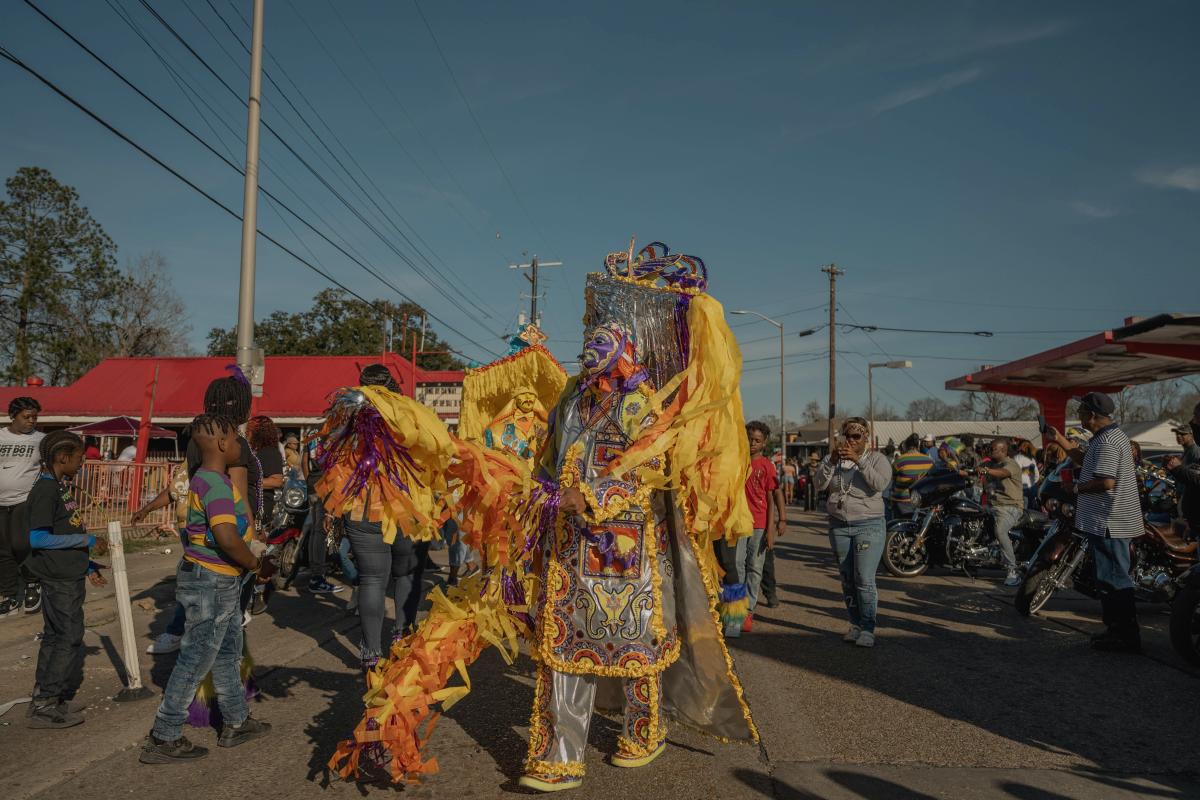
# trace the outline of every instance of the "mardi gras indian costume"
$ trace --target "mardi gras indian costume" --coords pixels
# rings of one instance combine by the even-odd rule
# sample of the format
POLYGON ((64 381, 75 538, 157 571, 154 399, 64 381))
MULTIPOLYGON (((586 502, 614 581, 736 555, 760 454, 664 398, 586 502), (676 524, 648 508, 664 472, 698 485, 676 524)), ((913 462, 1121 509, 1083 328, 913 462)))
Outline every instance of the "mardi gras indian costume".
POLYGON ((353 506, 379 515, 385 534, 428 537, 446 508, 425 500, 454 496, 471 544, 484 554, 486 570, 445 594, 431 592, 431 612, 416 633, 394 645, 389 657, 368 674, 367 711, 352 740, 341 743, 330 764, 349 779, 385 772, 394 780, 414 779, 437 768, 423 753, 436 705, 446 708, 468 692, 466 668, 489 643, 511 659, 523 637, 537 667, 524 786, 551 792, 580 785, 590 719, 595 708, 624 708, 624 728, 611 763, 625 767, 644 766, 664 751, 668 717, 725 740, 756 742, 757 734, 720 632, 721 579, 711 543, 750 534, 752 523, 743 493, 748 457, 739 391, 740 357, 719 304, 705 292, 707 276, 699 259, 675 255, 656 242, 631 260, 624 253, 606 259, 606 272, 588 276, 582 373, 568 382, 549 417, 548 440, 533 473, 523 459, 423 426, 427 418, 407 400, 370 386, 344 391, 324 428, 330 465, 319 489, 334 514, 353 506), (581 496, 583 512, 568 514, 561 501, 581 496), (456 672, 467 685, 447 687, 456 672), (364 494, 377 499, 362 507, 364 494))

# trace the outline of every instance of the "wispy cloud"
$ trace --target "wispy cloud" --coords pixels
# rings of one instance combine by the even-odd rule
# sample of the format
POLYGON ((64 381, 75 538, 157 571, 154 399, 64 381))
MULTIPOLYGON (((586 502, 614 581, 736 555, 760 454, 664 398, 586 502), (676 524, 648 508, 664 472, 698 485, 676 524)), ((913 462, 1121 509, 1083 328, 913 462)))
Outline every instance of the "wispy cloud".
POLYGON ((940 47, 933 47, 927 51, 923 60, 932 62, 978 55, 993 50, 1012 47, 1059 36, 1069 29, 1070 25, 1067 21, 1050 21, 1033 25, 1018 27, 999 27, 966 34, 956 34, 953 42, 940 47))
POLYGON ((1136 178, 1142 183, 1159 189, 1180 189, 1193 192, 1200 192, 1200 165, 1184 165, 1169 169, 1157 168, 1146 168, 1136 173, 1136 178))
POLYGON ((979 78, 983 71, 978 66, 947 73, 929 81, 911 85, 888 94, 876 101, 871 108, 872 116, 877 116, 901 107, 956 88, 972 82, 979 78))
POLYGON ((1071 209, 1081 216, 1096 219, 1107 219, 1118 215, 1119 212, 1113 208, 1095 205, 1084 201, 1075 201, 1070 204, 1071 209))

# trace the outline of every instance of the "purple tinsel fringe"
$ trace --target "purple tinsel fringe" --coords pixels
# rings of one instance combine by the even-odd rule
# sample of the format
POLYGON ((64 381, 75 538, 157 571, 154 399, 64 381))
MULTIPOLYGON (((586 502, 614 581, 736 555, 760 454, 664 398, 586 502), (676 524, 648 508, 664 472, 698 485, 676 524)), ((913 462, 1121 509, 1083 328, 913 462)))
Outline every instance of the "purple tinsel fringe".
MULTIPOLYGON (((188 716, 186 722, 190 727, 201 728, 212 727, 219 730, 223 722, 217 699, 213 697, 206 701, 194 698, 188 709, 188 716)), ((249 703, 259 696, 260 691, 251 675, 244 684, 245 699, 249 703)))
POLYGON ((407 493, 411 485, 420 485, 415 462, 407 449, 399 443, 377 409, 363 401, 360 394, 356 403, 350 392, 343 391, 334 398, 329 414, 333 423, 317 455, 317 461, 323 471, 329 471, 336 463, 349 456, 353 461, 354 468, 342 490, 350 497, 360 497, 372 479, 379 481, 385 480, 407 493))

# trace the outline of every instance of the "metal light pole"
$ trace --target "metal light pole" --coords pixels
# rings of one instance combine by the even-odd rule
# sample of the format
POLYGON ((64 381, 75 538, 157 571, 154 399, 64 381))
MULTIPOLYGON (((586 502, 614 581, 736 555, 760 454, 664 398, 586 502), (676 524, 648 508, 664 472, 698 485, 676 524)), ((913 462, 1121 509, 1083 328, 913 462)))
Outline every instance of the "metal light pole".
POLYGON ((904 369, 911 368, 913 362, 906 360, 868 364, 869 415, 870 429, 870 440, 869 445, 873 450, 876 446, 874 424, 873 387, 873 369, 877 368, 900 369, 904 369))
MULTIPOLYGON (((786 459, 786 426, 785 403, 784 329, 783 324, 758 312, 750 310, 735 310, 730 313, 737 315, 753 315, 778 328, 780 337, 780 361, 779 365, 780 383, 780 445, 781 459, 786 459)), ((781 467, 784 465, 781 460, 781 467)))
POLYGON ((256 237, 256 218, 257 206, 262 52, 264 0, 253 0, 253 13, 249 96, 248 103, 247 137, 242 229, 236 359, 239 368, 254 384, 254 312, 256 237))

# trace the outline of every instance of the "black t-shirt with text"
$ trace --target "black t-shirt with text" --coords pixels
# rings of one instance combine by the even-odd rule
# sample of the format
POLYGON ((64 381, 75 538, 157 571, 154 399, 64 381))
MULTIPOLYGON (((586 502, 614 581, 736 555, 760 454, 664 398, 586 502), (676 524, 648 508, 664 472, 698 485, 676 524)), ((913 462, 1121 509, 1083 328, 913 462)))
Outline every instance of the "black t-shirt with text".
MULTIPOLYGON (((79 509, 67 486, 62 484, 51 475, 42 474, 33 486, 27 501, 28 524, 30 530, 47 529, 54 535, 88 535, 79 509)), ((34 549, 23 565, 33 574, 44 579, 67 580, 83 578, 87 573, 89 562, 89 552, 87 546, 69 549, 34 549)))
MULTIPOLYGON (((256 454, 262 469, 263 477, 269 477, 283 474, 283 458, 277 446, 270 446, 258 450, 256 454)), ((275 490, 263 490, 263 505, 261 517, 265 524, 269 524, 274 512, 275 490)))
MULTIPOLYGON (((248 442, 244 437, 239 434, 238 439, 241 446, 241 453, 238 463, 232 466, 239 466, 247 469, 247 504, 253 516, 258 517, 260 509, 258 507, 258 492, 257 488, 261 481, 261 477, 248 442)), ((202 461, 202 456, 198 445, 194 439, 188 442, 186 453, 186 459, 189 478, 193 477, 199 468, 202 461)))

